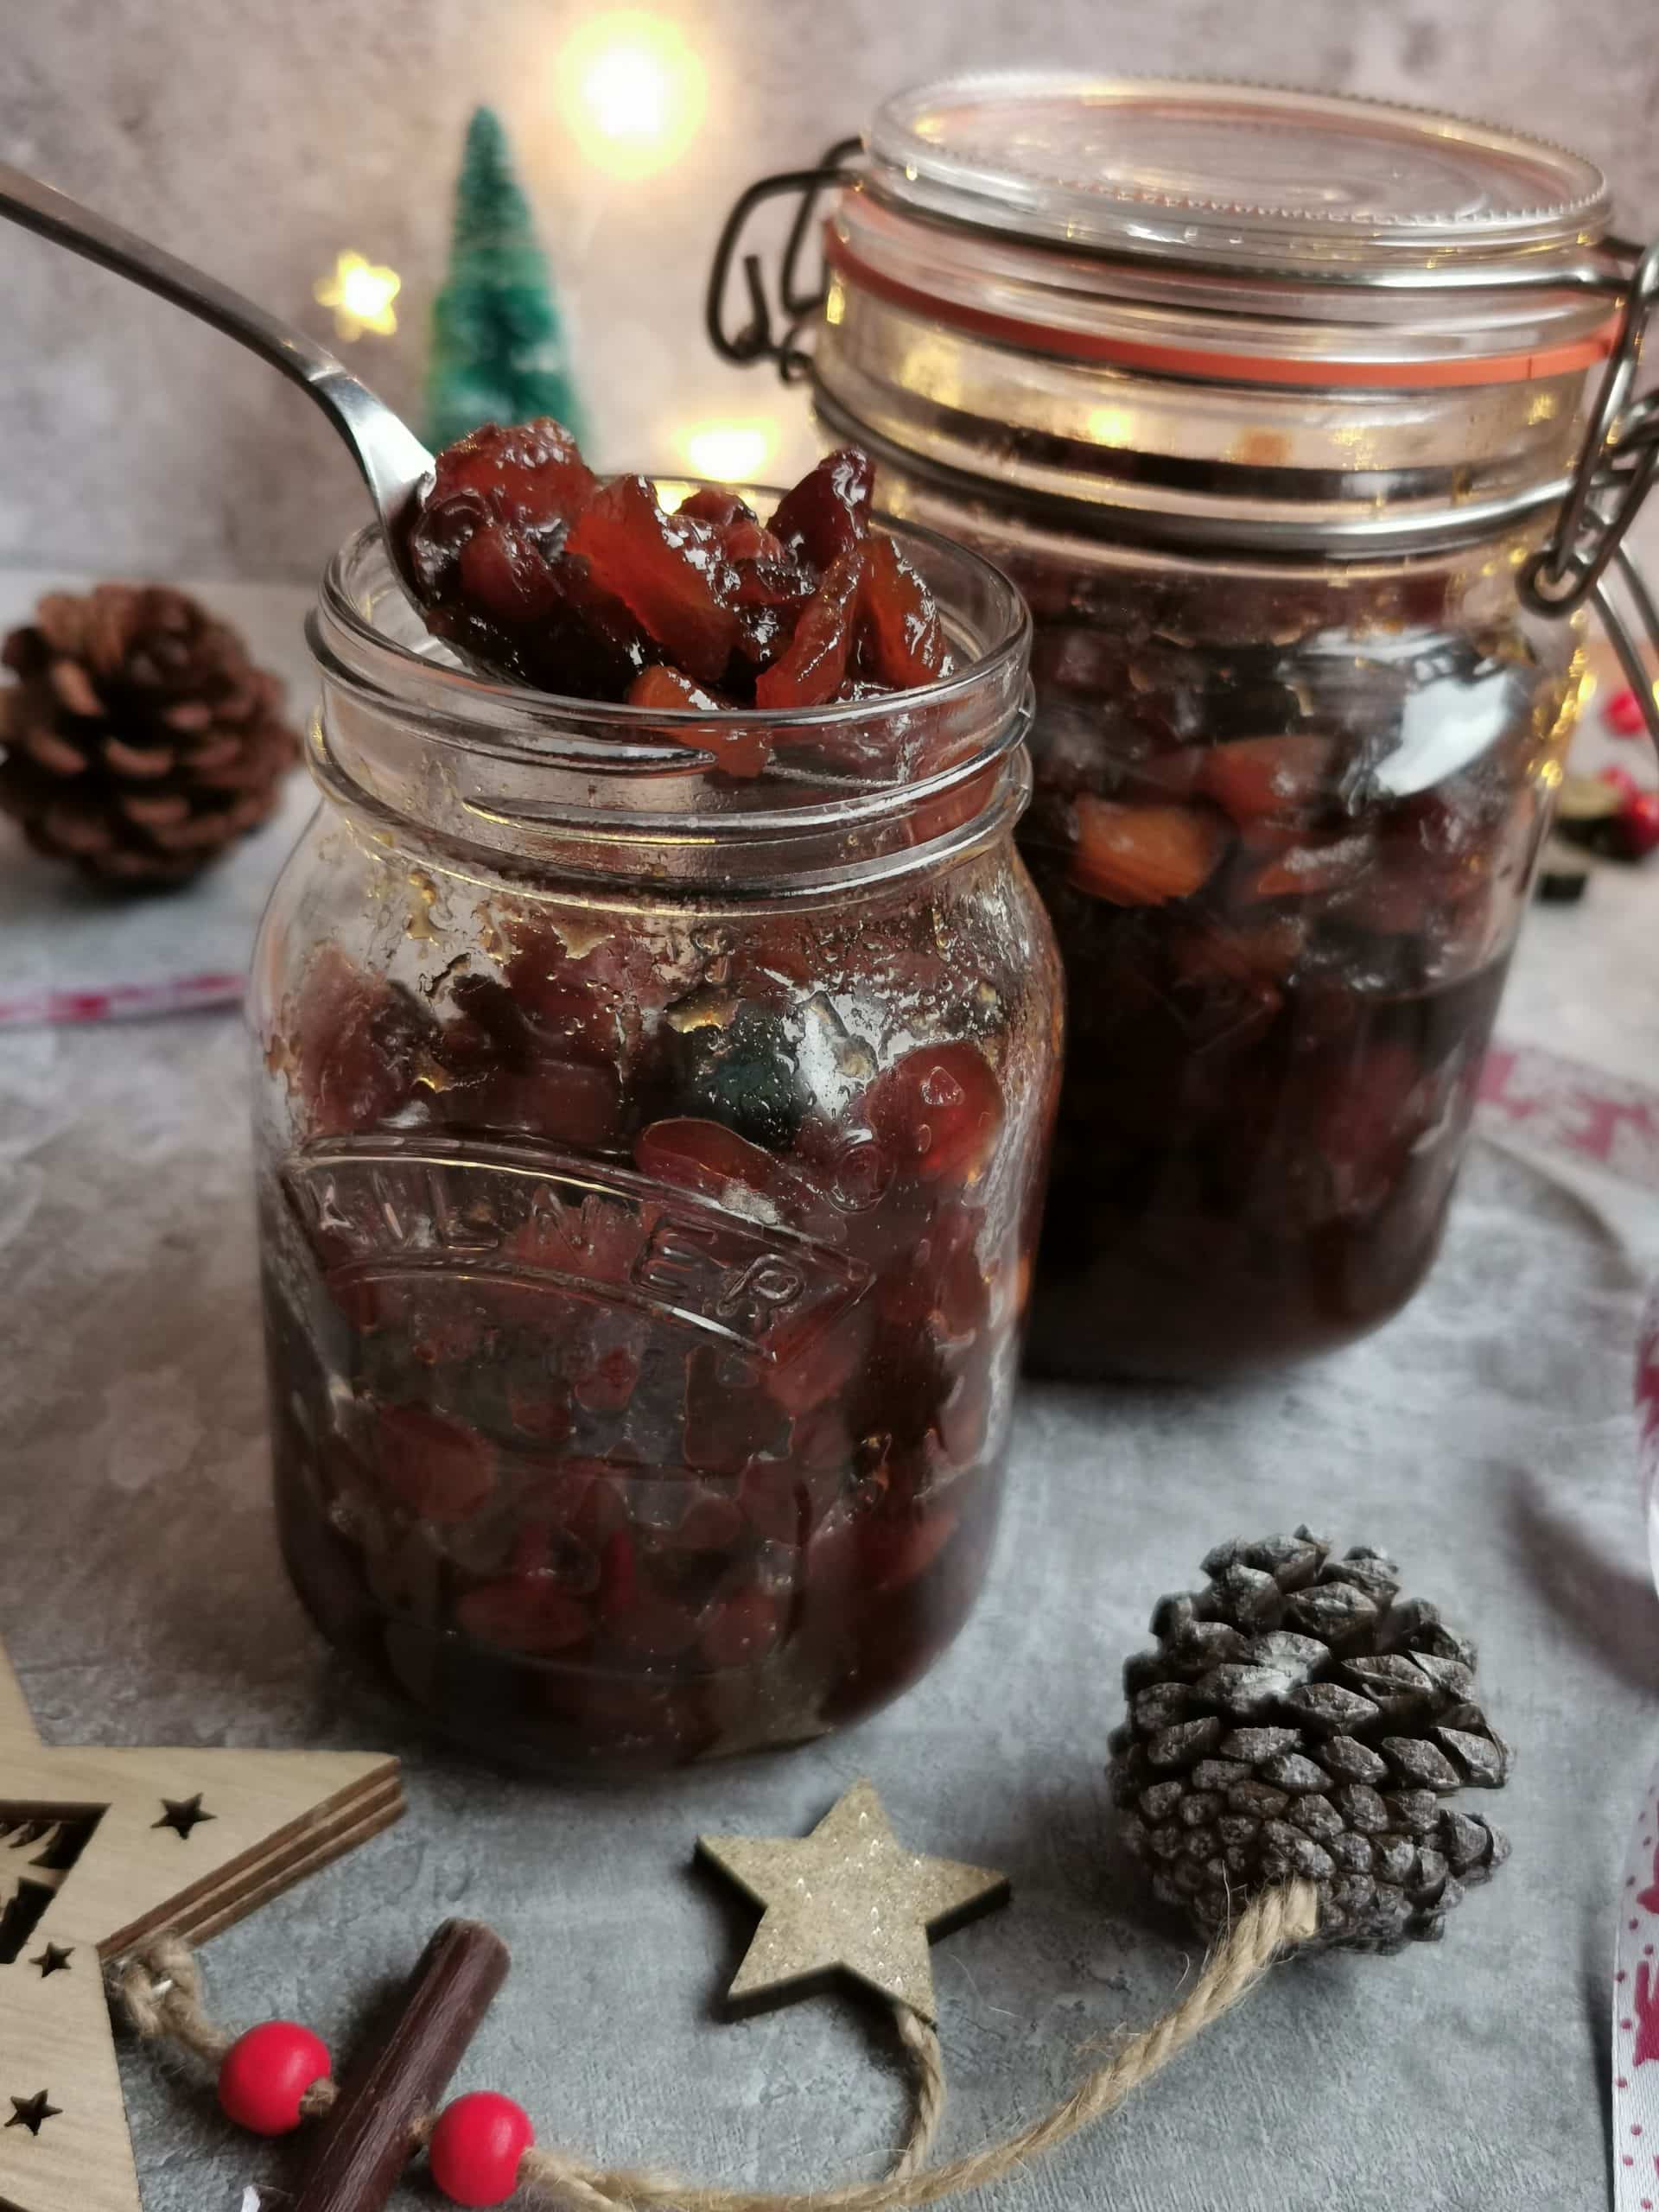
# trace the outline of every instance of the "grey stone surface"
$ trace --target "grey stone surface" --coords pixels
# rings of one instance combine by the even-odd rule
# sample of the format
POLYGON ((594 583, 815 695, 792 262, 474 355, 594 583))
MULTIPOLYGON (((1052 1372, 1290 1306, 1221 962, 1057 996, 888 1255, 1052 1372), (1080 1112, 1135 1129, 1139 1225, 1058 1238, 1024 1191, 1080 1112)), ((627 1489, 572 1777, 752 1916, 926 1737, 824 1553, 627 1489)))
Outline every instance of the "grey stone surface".
MULTIPOLYGON (((916 1847, 1008 1870, 1014 1907, 958 1934, 934 1955, 953 2101, 947 2142, 963 2150, 1032 2116, 1078 2078, 1085 2048, 1160 2010, 1192 1968, 1193 1947, 1116 1850, 1102 1770, 1121 1665, 1160 1592, 1187 1585, 1213 1541, 1311 1519, 1345 1542, 1375 1542, 1480 1641, 1491 1710, 1519 1754, 1499 1815, 1516 1842, 1511 1865, 1453 1916, 1445 1944, 1383 1961, 1337 1956, 1291 1965, 1096 2135, 986 2195, 992 2212, 1573 2212, 1603 2201, 1608 1959, 1616 1868, 1653 1745, 1659 1633, 1634 1488, 1630 1353, 1642 1285, 1659 1262, 1659 1205, 1639 1190, 1478 1144, 1441 1263, 1420 1302, 1367 1346, 1259 1386, 1203 1392, 1032 1389, 1020 1414, 1005 1530, 988 1596, 957 1646, 912 1696, 851 1736, 770 1761, 716 1767, 628 1790, 521 1784, 430 1752, 336 1669, 303 1622, 277 1564, 269 1503, 245 1118, 246 1049, 232 1016, 0 1038, 0 1624, 50 1741, 391 1746, 409 1762, 405 1824, 212 1944, 212 1996, 228 2018, 301 2017, 341 2050, 442 1916, 486 1917, 512 1945, 516 1969, 461 2077, 518 2094, 552 2137, 617 2160, 656 2160, 702 2177, 803 2183, 873 2169, 899 2133, 903 2083, 879 2021, 850 1999, 827 1998, 733 2026, 716 2010, 753 1922, 689 1869, 699 1830, 802 1830, 860 1773, 870 1774, 916 1847)), ((1536 916, 1505 1018, 1509 1032, 1650 1072, 1659 1016, 1648 947, 1659 882, 1625 875, 1578 910, 1536 916)), ((292 2181, 291 2154, 231 2133, 196 2074, 129 2048, 123 2063, 148 2212, 237 2212, 244 2187, 292 2181)))
MULTIPOLYGON (((1451 105, 1568 141, 1602 162, 1619 185, 1625 227, 1647 233, 1659 224, 1659 11, 1643 0, 1289 0, 1268 10, 1205 0, 706 0, 677 10, 708 72, 707 117, 680 162, 645 183, 605 182, 585 166, 560 117, 560 57, 571 26, 595 12, 572 0, 4 0, 0 156, 35 168, 327 335, 312 284, 349 245, 405 276, 399 336, 359 340, 351 357, 399 405, 417 404, 427 310, 443 267, 451 177, 467 109, 482 98, 505 114, 570 308, 603 461, 672 466, 689 424, 720 418, 772 426, 772 474, 784 477, 809 448, 801 395, 717 364, 701 336, 701 289, 719 219, 743 184, 857 128, 884 92, 944 68, 1063 62, 1110 69, 1281 79, 1451 105)), ((360 514, 351 470, 305 401, 216 336, 36 241, 0 232, 0 562, 153 574, 308 575, 360 514)))

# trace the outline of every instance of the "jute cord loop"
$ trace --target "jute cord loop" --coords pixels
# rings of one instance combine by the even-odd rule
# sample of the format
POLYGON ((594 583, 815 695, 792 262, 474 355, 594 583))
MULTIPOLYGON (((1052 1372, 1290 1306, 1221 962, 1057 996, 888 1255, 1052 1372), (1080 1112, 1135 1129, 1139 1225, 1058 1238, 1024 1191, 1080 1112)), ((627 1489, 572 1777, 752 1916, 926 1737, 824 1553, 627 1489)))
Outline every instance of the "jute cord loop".
MULTIPOLYGON (((942 2051, 935 2029, 908 2006, 894 2005, 895 2025, 912 2070, 912 2120, 906 2140, 892 2170, 882 2178, 805 2192, 757 2190, 696 2185, 664 2173, 596 2166, 568 2152, 537 2144, 524 2152, 518 2174, 522 2188, 581 2212, 880 2212, 928 2204, 992 2183, 1108 2115, 1245 1996, 1279 1956, 1313 1938, 1318 1928, 1318 1891, 1306 1881, 1294 1880, 1255 1897, 1178 2001, 1151 2025, 1133 2034, 1053 2109, 1005 2139, 937 2165, 925 2163, 944 2112, 946 2087, 942 2051)), ((148 2039, 172 2041, 217 2067, 236 2038, 204 2009, 200 1973, 192 1952, 177 1936, 163 1936, 138 1952, 118 1974, 119 1993, 136 2031, 148 2039)), ((323 2115, 335 2101, 334 2084, 325 2080, 308 2091, 302 2108, 308 2118, 323 2115)), ((416 2131, 416 2147, 430 2133, 429 2117, 416 2131)))

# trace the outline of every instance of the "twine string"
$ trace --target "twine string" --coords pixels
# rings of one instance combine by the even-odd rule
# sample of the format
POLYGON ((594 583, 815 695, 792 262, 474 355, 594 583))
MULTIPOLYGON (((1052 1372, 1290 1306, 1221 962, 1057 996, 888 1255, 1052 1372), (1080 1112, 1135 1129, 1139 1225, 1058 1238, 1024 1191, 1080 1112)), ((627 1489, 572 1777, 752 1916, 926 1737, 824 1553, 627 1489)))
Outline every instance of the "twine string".
MULTIPOLYGON (((886 2212, 927 2204, 991 2183, 1106 2117, 1247 1994, 1281 1955, 1313 1938, 1318 1926, 1318 1891, 1299 1878, 1256 1895, 1179 2001, 1147 2027, 1135 2033, 1058 2105, 1015 2133, 963 2157, 931 2166, 925 2164, 944 2113, 946 2091, 942 2050, 934 2029, 907 2006, 894 2005, 895 2024, 912 2070, 912 2114, 908 2138, 892 2170, 882 2178, 803 2192, 704 2187, 655 2171, 599 2167, 569 2152, 537 2144, 524 2152, 518 2171, 521 2186, 580 2212, 886 2212)), ((176 1936, 163 1936, 128 1961, 119 1977, 120 1992, 137 2031, 147 2038, 172 2040, 216 2066, 235 2039, 203 2007, 199 1969, 188 1948, 176 1936)), ((306 2094, 305 2113, 318 2116, 335 2101, 334 2084, 325 2080, 306 2094)), ((423 2140, 431 2127, 427 2120, 416 2133, 423 2140)))

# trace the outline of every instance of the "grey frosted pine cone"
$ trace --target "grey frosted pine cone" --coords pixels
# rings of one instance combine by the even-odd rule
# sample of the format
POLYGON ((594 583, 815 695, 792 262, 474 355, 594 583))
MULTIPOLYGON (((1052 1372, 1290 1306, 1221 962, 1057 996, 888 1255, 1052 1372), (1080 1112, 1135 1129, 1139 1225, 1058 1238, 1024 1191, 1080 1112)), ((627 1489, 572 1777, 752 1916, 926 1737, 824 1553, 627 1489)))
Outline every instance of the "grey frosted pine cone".
POLYGON ((1508 1857, 1507 1840, 1484 1820, 1446 1802, 1463 1787, 1497 1788, 1506 1780, 1510 1755, 1475 1700, 1475 1649, 1422 1600, 1400 1600, 1397 1568, 1379 1553, 1358 1547, 1340 1558, 1304 1527, 1292 1537, 1221 1544, 1203 1560, 1206 1587, 1163 1598, 1151 1619, 1157 1648, 1132 1656, 1123 1671, 1129 1719, 1111 1737, 1111 1779, 1128 1847, 1149 1866, 1156 1895, 1188 1912, 1207 1936, 1224 1934, 1251 1894, 1298 1875, 1319 1889, 1319 1943, 1382 1951, 1441 1935, 1446 1913, 1508 1857))

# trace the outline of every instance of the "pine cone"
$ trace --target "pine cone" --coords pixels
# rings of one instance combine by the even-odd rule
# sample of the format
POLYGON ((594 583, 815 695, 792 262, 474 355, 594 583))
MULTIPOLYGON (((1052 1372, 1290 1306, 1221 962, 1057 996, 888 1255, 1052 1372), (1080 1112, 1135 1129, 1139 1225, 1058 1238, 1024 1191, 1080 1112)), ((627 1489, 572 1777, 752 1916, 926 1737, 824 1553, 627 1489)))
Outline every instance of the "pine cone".
POLYGON ((1319 1886, 1320 1944, 1382 1951, 1441 1936, 1446 1912, 1508 1857, 1508 1841, 1484 1821, 1441 1802, 1462 1785, 1497 1788, 1506 1778, 1510 1755, 1474 1700, 1475 1650, 1424 1601, 1399 1602, 1395 1567, 1378 1552, 1357 1548, 1339 1560, 1304 1527, 1294 1537, 1224 1543, 1205 1558, 1205 1590, 1163 1598, 1151 1619, 1159 1648, 1131 1656, 1123 1671, 1130 1719, 1112 1735, 1111 1778, 1129 1847, 1151 1865, 1155 1894, 1188 1912, 1209 1937, 1224 1932, 1245 1900, 1261 1888, 1300 1875, 1319 1886))
POLYGON ((278 804, 283 776, 297 757, 298 740, 281 719, 282 683, 251 663, 240 636, 185 594, 169 588, 103 584, 86 597, 53 593, 41 600, 33 621, 7 637, 0 658, 20 680, 0 696, 0 810, 15 817, 37 851, 71 861, 94 877, 141 886, 177 882, 198 873, 232 841, 265 821, 278 804))

